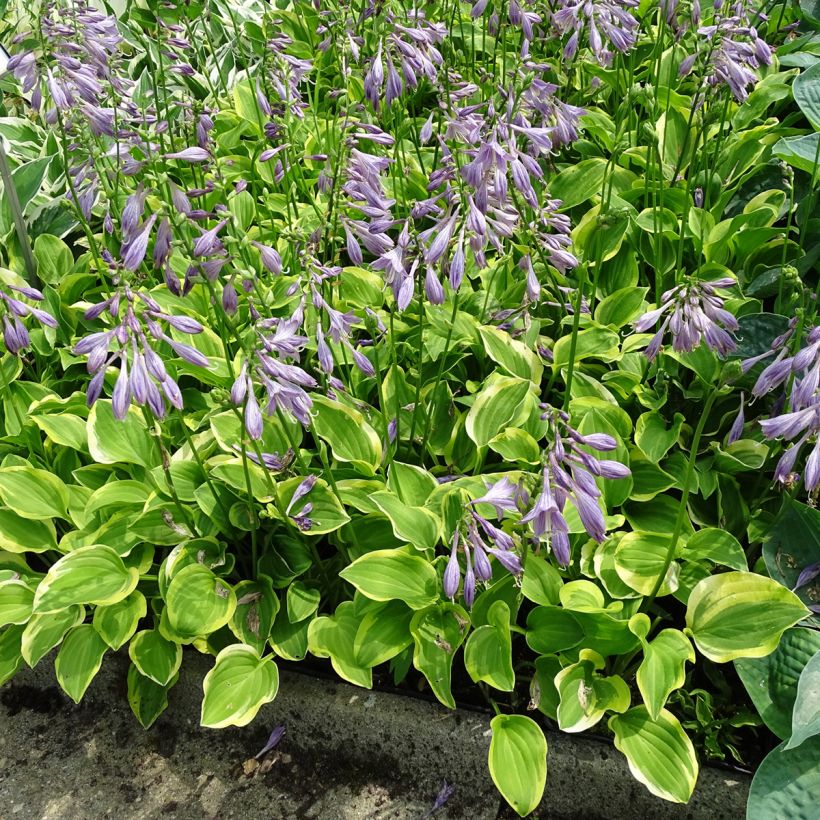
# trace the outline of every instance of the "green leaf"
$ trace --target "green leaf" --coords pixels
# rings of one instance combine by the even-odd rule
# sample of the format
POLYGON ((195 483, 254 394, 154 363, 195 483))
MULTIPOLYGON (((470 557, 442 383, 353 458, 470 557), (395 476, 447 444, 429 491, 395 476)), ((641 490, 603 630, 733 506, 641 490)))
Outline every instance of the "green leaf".
POLYGON ((313 393, 313 428, 316 434, 328 442, 336 459, 351 463, 361 472, 367 475, 374 475, 381 462, 382 456, 382 445, 378 435, 358 411, 313 393))
POLYGON ((489 448, 500 455, 508 462, 520 461, 529 464, 535 464, 539 463, 541 451, 537 441, 527 432, 521 429, 508 427, 488 442, 489 448))
POLYGON ((548 654, 570 649, 578 645, 584 637, 584 632, 578 620, 574 614, 558 606, 540 606, 532 610, 527 617, 527 623, 526 642, 531 649, 540 654, 548 654))
POLYGON ((698 560, 705 559, 719 565, 724 566, 740 571, 746 571, 748 567, 746 556, 742 547, 736 538, 729 533, 716 528, 703 528, 690 537, 681 551, 681 558, 688 560, 698 560))
POLYGON ((664 629, 655 639, 644 645, 644 656, 637 673, 637 683, 652 720, 657 720, 671 692, 683 686, 685 679, 685 662, 695 663, 695 654, 690 642, 683 632, 675 629, 664 629))
POLYGON ((30 667, 34 668, 45 655, 62 642, 67 632, 84 621, 85 615, 85 607, 81 605, 72 605, 63 610, 46 614, 34 614, 28 622, 22 634, 21 645, 22 657, 30 667))
POLYGON ((601 191, 606 172, 607 164, 603 158, 596 157, 583 160, 562 170, 550 183, 550 191, 551 195, 561 200, 563 208, 571 208, 584 202, 601 191))
POLYGON ((277 655, 287 660, 294 661, 303 660, 308 651, 308 630, 313 619, 309 618, 293 624, 288 620, 286 607, 280 607, 276 617, 268 640, 277 655))
POLYGON ((492 779, 501 794, 511 807, 523 818, 539 805, 545 789, 547 773, 547 742, 541 729, 532 719, 521 715, 496 715, 491 722, 492 737, 490 746, 488 763, 492 779))
POLYGON ((87 424, 85 418, 69 413, 34 415, 30 419, 42 430, 51 441, 58 445, 82 451, 87 450, 87 424))
POLYGON ((820 734, 820 650, 807 663, 800 676, 794 706, 792 722, 792 735, 785 748, 787 750, 794 749, 813 736, 820 734))
MULTIPOLYGON (((32 160, 21 164, 12 171, 12 181, 17 194, 21 210, 25 211, 26 207, 40 189, 47 170, 53 158, 49 156, 32 160)), ((13 221, 10 201, 4 189, 0 203, 0 223, 6 228, 12 225, 13 221)))
POLYGON ((455 653, 466 637, 470 619, 466 611, 460 606, 450 603, 443 603, 418 612, 414 615, 410 628, 415 644, 413 663, 414 667, 425 676, 433 692, 441 703, 450 708, 455 708, 455 702, 451 690, 452 663, 455 653))
POLYGON ((23 553, 27 552, 40 553, 49 550, 56 550, 57 544, 54 524, 49 520, 34 520, 22 517, 11 510, 0 509, 0 549, 15 553, 23 553))
POLYGON ((775 652, 761 658, 746 658, 733 661, 742 682, 754 705, 767 727, 781 739, 788 739, 792 731, 793 712, 800 675, 808 662, 816 652, 820 652, 820 631, 797 627, 786 630, 775 652))
POLYGON ((820 560, 820 511, 795 501, 787 502, 785 511, 778 517, 769 532, 763 546, 763 555, 768 573, 771 577, 790 589, 794 588, 800 573, 805 567, 820 560))
POLYGON ((656 464, 662 459, 678 439, 682 425, 685 419, 682 414, 676 412, 672 425, 667 429, 666 422, 658 411, 651 411, 642 414, 636 423, 635 432, 635 442, 650 462, 656 464))
MULTIPOLYGON (((617 359, 620 355, 618 334, 606 327, 591 327, 578 333, 574 357, 576 363, 588 358, 596 358, 605 361, 611 361, 617 359)), ((569 359, 572 346, 571 341, 571 334, 566 334, 557 341, 553 351, 553 367, 563 367, 569 364, 569 359)))
POLYGON ((635 778, 646 786, 652 794, 671 802, 687 803, 694 789, 698 774, 698 766, 693 745, 677 718, 665 709, 661 710, 658 719, 652 720, 645 706, 638 706, 621 715, 615 715, 609 719, 608 726, 614 732, 616 748, 626 756, 630 770, 635 778))
POLYGON ((262 659, 252 647, 242 644, 233 644, 223 649, 217 656, 214 667, 207 673, 203 683, 204 695, 201 711, 201 725, 210 728, 223 728, 227 726, 245 726, 253 720, 261 706, 274 700, 278 691, 279 683, 278 669, 271 655, 262 659))
POLYGON ((524 344, 511 336, 507 332, 491 326, 479 326, 478 331, 487 355, 511 376, 529 380, 536 385, 540 385, 543 370, 543 366, 534 352, 524 344))
POLYGON ((743 657, 761 657, 774 651, 784 631, 810 614, 796 595, 770 578, 747 572, 730 572, 705 578, 696 585, 688 600, 686 622, 698 648, 709 659, 720 663, 743 657))
POLYGON ((190 564, 179 571, 172 579, 165 594, 166 613, 169 626, 178 635, 186 639, 192 639, 210 634, 228 623, 236 608, 237 602, 235 592, 227 582, 217 576, 207 567, 201 564, 190 564))
POLYGON ((115 651, 119 649, 129 641, 136 631, 138 623, 147 614, 147 602, 144 595, 135 589, 128 597, 114 604, 95 607, 92 624, 108 646, 115 651))
POLYGON ((66 555, 53 564, 37 589, 34 601, 34 611, 38 613, 49 613, 58 611, 75 604, 114 604, 126 598, 135 588, 139 579, 138 569, 126 567, 119 555, 109 546, 93 545, 80 548, 66 555))
POLYGON ((796 168, 810 174, 814 172, 820 134, 818 132, 803 136, 783 137, 772 147, 772 152, 775 156, 796 168))
POLYGON ((599 303, 595 311, 595 320, 602 325, 611 325, 617 328, 623 328, 638 315, 648 289, 646 288, 627 287, 617 290, 606 297, 599 303))
POLYGON ((110 400, 100 399, 94 403, 89 414, 87 430, 89 451, 93 459, 99 464, 135 463, 144 467, 151 468, 160 464, 159 450, 138 410, 132 406, 124 419, 120 421, 114 418, 110 400))
POLYGON ((108 647, 91 624, 82 624, 69 631, 62 643, 55 662, 55 672, 57 680, 61 687, 75 703, 79 703, 88 687, 100 668, 103 657, 108 647))
POLYGON ((382 550, 366 553, 339 573, 340 577, 352 584, 365 596, 376 601, 400 600, 407 604, 411 609, 420 610, 435 603, 439 597, 439 583, 436 571, 427 560, 417 555, 410 554, 403 548, 388 550, 382 550))
POLYGON ((68 519, 67 509, 69 501, 68 489, 60 478, 53 473, 27 466, 11 466, 0 468, 0 495, 5 505, 20 516, 27 519, 46 519, 55 517, 68 519))
POLYGON ((372 670, 359 662, 354 648, 356 635, 362 619, 355 614, 355 604, 351 601, 346 601, 338 606, 333 616, 322 616, 311 621, 307 631, 309 651, 318 657, 330 657, 333 668, 340 677, 354 684, 368 689, 372 687, 372 670))
POLYGON ((25 624, 31 616, 34 597, 34 591, 22 580, 8 580, 0 582, 0 628, 10 624, 25 624))
POLYGON ((476 682, 483 682, 502 691, 512 691, 515 684, 515 675, 513 669, 511 636, 509 628, 510 620, 510 611, 506 603, 498 599, 489 607, 487 615, 488 623, 474 630, 470 635, 465 646, 464 655, 464 663, 470 677, 476 682))
POLYGON ((557 569, 540 556, 529 554, 527 558, 521 586, 521 591, 524 597, 537 604, 546 605, 553 605, 558 603, 562 582, 561 576, 557 569))
POLYGON ((554 683, 559 695, 559 704, 557 710, 557 718, 560 729, 565 732, 574 733, 585 731, 598 723, 607 711, 625 712, 630 706, 629 688, 621 677, 616 675, 608 677, 600 676, 596 670, 604 668, 605 663, 603 657, 593 650, 582 649, 579 654, 579 661, 563 669, 556 674, 554 683))
POLYGON ((417 466, 393 461, 388 470, 387 486, 403 503, 417 507, 424 505, 432 493, 439 485, 435 478, 426 470, 417 466))
POLYGON ((0 686, 13 676, 22 662, 23 658, 21 652, 21 640, 24 629, 23 625, 12 625, 0 631, 0 686))
POLYGON ((785 744, 781 744, 768 754, 758 768, 752 781, 747 806, 746 820, 771 820, 783 818, 790 820, 815 820, 820 799, 820 736, 813 736, 796 748, 787 750, 785 744))
POLYGON ((467 413, 465 429, 470 439, 480 447, 485 446, 497 435, 510 425, 517 417, 531 386, 531 382, 521 379, 493 374, 487 380, 467 413))
POLYGON ((294 581, 288 587, 286 595, 287 616, 290 623, 297 623, 311 616, 317 611, 321 597, 320 590, 309 587, 299 581, 294 581))
MULTIPOLYGON (((641 532, 629 532, 622 537, 615 551, 614 560, 615 569, 620 579, 632 589, 643 595, 650 595, 664 567, 670 536, 641 532)), ((677 589, 679 566, 674 560, 669 566, 658 594, 662 596, 673 593, 677 589)))
POLYGON ((132 663, 129 667, 127 679, 128 692, 127 696, 130 708, 144 729, 148 729, 168 706, 168 691, 175 681, 166 686, 161 686, 152 680, 141 675, 136 667, 132 663))
POLYGON ((179 670, 182 659, 182 648, 179 644, 169 641, 156 629, 140 631, 134 636, 129 645, 129 656, 140 673, 163 687, 169 684, 179 670))
POLYGON ((240 581, 234 589, 237 605, 229 623, 230 629, 240 642, 253 647, 261 654, 264 650, 280 607, 279 599, 274 591, 271 578, 260 573, 255 581, 247 580, 240 581))
POLYGON ((792 86, 792 92, 796 103, 816 131, 820 131, 820 63, 815 63, 814 65, 803 71, 794 79, 792 86))
POLYGON ((49 284, 58 285, 61 280, 73 270, 74 260, 71 250, 61 238, 48 234, 41 234, 35 238, 33 246, 34 255, 37 261, 37 273, 41 280, 49 284))
POLYGON ((386 603, 373 605, 367 609, 357 629, 353 648, 356 662, 363 667, 374 667, 396 656, 413 643, 410 625, 414 612, 401 601, 391 601, 386 603))
POLYGON ((369 494, 370 499, 389 520, 394 534, 400 540, 409 542, 418 549, 422 550, 435 547, 439 539, 439 521, 435 514, 426 508, 418 506, 411 506, 401 501, 399 497, 388 491, 380 491, 369 494))

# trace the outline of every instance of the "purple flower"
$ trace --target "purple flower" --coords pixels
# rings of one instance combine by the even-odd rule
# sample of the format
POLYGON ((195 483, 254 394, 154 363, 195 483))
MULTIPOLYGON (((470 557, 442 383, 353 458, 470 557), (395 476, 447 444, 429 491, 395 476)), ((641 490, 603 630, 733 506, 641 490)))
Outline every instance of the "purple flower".
POLYGON ((198 163, 207 161, 211 158, 209 152, 203 148, 199 147, 189 147, 179 151, 165 154, 165 159, 174 159, 184 161, 191 163, 198 163))
POLYGON ((671 332, 673 349, 677 352, 691 352, 703 342, 720 356, 724 356, 736 349, 736 344, 731 334, 739 328, 736 318, 723 307, 724 299, 716 294, 716 290, 732 287, 736 282, 728 277, 712 281, 694 282, 677 286, 664 293, 661 298, 662 304, 656 309, 647 313, 634 323, 635 332, 644 332, 655 325, 664 316, 661 326, 645 350, 646 358, 652 361, 659 351, 667 329, 671 332))
POLYGON ((443 589, 445 596, 453 600, 458 591, 461 576, 457 553, 459 540, 459 534, 457 529, 453 537, 450 556, 443 577, 443 589))

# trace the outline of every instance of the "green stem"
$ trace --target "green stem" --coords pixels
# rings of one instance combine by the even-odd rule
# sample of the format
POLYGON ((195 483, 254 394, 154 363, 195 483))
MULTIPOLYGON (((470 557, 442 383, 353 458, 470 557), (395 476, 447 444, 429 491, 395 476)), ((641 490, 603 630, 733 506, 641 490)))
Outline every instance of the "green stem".
POLYGON ((644 609, 651 605, 658 593, 666 577, 667 572, 672 562, 687 514, 688 501, 699 445, 706 422, 718 393, 716 389, 710 392, 697 423, 693 437, 682 490, 682 494, 675 523, 663 565, 651 593, 644 602, 644 609))
POLYGON ((37 268, 27 230, 23 213, 12 175, 11 170, 6 153, 4 149, 2 139, 0 139, 0 174, 12 215, 15 229, 22 252, 29 284, 35 287, 40 287, 41 283, 37 273, 37 268))

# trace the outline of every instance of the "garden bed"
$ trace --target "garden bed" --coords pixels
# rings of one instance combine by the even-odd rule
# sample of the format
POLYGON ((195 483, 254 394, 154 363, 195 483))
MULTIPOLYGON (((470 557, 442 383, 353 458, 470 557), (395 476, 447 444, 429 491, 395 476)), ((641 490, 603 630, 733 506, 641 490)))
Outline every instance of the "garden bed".
MULTIPOLYGON (((431 809, 444 780, 455 786, 455 793, 436 817, 481 820, 513 816, 503 805, 487 771, 490 714, 476 710, 448 710, 427 700, 378 691, 369 692, 347 684, 283 670, 279 695, 250 726, 217 732, 198 727, 202 680, 211 661, 191 651, 182 666, 180 680, 170 693, 171 706, 148 731, 141 729, 125 705, 127 657, 121 653, 104 665, 80 705, 75 705, 59 690, 49 658, 33 670, 24 669, 0 691, 0 802, 9 818, 194 817, 357 818, 418 818, 431 809), (277 724, 285 724, 286 736, 272 752, 251 763, 277 724)), ((605 740, 548 732, 549 754, 548 789, 536 816, 555 818, 679 818, 716 820, 743 817, 750 779, 745 774, 704 767, 689 805, 673 805, 653 797, 630 775, 624 759, 605 740)))

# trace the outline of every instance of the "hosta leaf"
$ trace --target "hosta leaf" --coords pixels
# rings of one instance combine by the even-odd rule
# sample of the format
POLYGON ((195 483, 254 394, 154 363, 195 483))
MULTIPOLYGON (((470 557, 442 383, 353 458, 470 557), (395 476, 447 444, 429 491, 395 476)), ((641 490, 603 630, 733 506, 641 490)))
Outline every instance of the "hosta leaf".
POLYGON ((610 717, 608 724, 615 736, 615 747, 626 756, 632 775, 647 787, 651 793, 671 802, 687 803, 694 789, 698 774, 698 766, 693 745, 675 716, 663 708, 656 720, 652 720, 645 706, 637 706, 623 714, 610 717))
POLYGON ((355 660, 363 667, 374 667, 396 656, 413 643, 413 637, 410 631, 410 624, 415 612, 400 601, 391 601, 373 605, 367 609, 357 629, 353 645, 355 660))
POLYGON ((782 818, 790 820, 815 820, 820 799, 820 736, 813 736, 796 748, 787 750, 785 742, 770 752, 757 769, 751 785, 747 807, 746 820, 770 820, 782 818))
POLYGON ((637 681, 639 689, 652 719, 656 721, 671 692, 683 686, 685 679, 685 662, 695 663, 695 654, 690 642, 680 630, 666 629, 659 633, 657 637, 644 646, 644 656, 637 673, 637 681))
POLYGON ((106 643, 113 650, 117 650, 130 640, 137 628, 138 622, 147 614, 147 602, 144 595, 136 589, 130 595, 121 601, 113 604, 95 607, 92 624, 106 643))
POLYGON ((686 622, 698 649, 711 660, 721 663, 744 657, 761 657, 770 653, 776 648, 783 632, 810 614, 795 594, 771 579, 750 572, 730 572, 705 578, 696 585, 688 600, 686 622))
POLYGON ((67 508, 69 501, 68 489, 60 478, 52 473, 27 466, 11 466, 0 468, 0 497, 5 505, 20 516, 27 519, 68 518, 67 508))
POLYGON ((443 603, 415 613, 410 627, 415 643, 413 666, 424 675, 439 701, 450 708, 455 708, 455 702, 451 690, 452 663, 456 651, 466 637, 470 619, 466 611, 457 604, 443 603))
POLYGON ((319 657, 330 657, 333 668, 340 677, 356 685, 366 688, 372 688, 372 670, 358 662, 354 647, 356 636, 361 620, 356 614, 353 601, 346 601, 338 606, 333 616, 322 616, 311 621, 307 633, 309 651, 319 657))
POLYGON ((512 808, 522 817, 533 811, 540 803, 546 785, 547 769, 547 742, 541 729, 532 719, 521 715, 497 715, 491 722, 492 735, 488 761, 492 779, 499 791, 512 808))
POLYGON ((420 610, 436 602, 439 597, 439 582, 437 573, 429 561, 417 555, 410 554, 403 548, 389 550, 382 550, 366 553, 340 572, 340 576, 352 584, 365 596, 377 601, 400 600, 413 609, 420 610))
POLYGON ((31 616, 34 598, 34 592, 23 580, 7 580, 0 582, 0 628, 10 624, 25 624, 31 616))
POLYGON ((129 655, 133 663, 141 674, 162 686, 168 685, 180 668, 182 657, 182 646, 164 638, 157 629, 141 631, 134 636, 129 645, 129 655))
POLYGON ((792 721, 792 735, 785 748, 789 750, 795 748, 811 737, 820 734, 820 650, 807 663, 800 676, 794 705, 792 721))
POLYGON ((239 582, 234 589, 237 601, 237 606, 229 623, 230 629, 240 642, 251 646, 262 654, 280 607, 279 600, 274 591, 271 579, 267 576, 259 574, 255 581, 245 580, 239 582))
POLYGON ((170 627, 178 635, 186 639, 192 639, 210 634, 228 623, 237 605, 236 595, 230 585, 202 564, 191 564, 180 570, 170 582, 165 597, 167 619, 170 627))
POLYGON ((529 554, 527 558, 521 588, 523 596, 534 603, 544 605, 553 605, 558 603, 560 591, 563 583, 561 576, 557 569, 540 556, 529 554))
POLYGON ((93 545, 75 550, 54 563, 37 589, 34 601, 34 612, 39 613, 55 612, 75 604, 113 604, 126 598, 135 588, 139 579, 138 571, 134 568, 127 568, 120 557, 110 546, 93 545))
POLYGON ((83 624, 74 628, 68 633, 63 641, 55 661, 55 672, 58 683, 75 703, 79 703, 89 685, 99 670, 104 655, 108 647, 91 624, 83 624))
POLYGON ((0 509, 0 549, 15 553, 23 553, 27 552, 40 553, 49 550, 56 550, 57 544, 54 523, 49 520, 35 520, 23 517, 9 509, 0 509))
POLYGON ((318 608, 321 597, 320 590, 309 587, 299 581, 294 581, 288 587, 286 595, 287 618, 292 623, 297 623, 313 615, 318 608))
POLYGON ((515 684, 515 675, 513 670, 511 636, 509 627, 510 613, 507 604, 500 600, 493 603, 488 610, 488 624, 479 627, 470 634, 464 649, 464 663, 470 677, 476 682, 484 682, 502 691, 512 691, 515 684))
POLYGON ((717 528, 703 528, 690 537, 681 551, 681 557, 688 560, 700 560, 705 559, 719 565, 724 566, 740 571, 748 570, 748 565, 745 553, 741 545, 736 538, 729 533, 717 528))
POLYGON ((132 406, 123 421, 114 418, 111 404, 109 400, 100 399, 93 404, 88 419, 88 447, 92 457, 97 463, 104 464, 124 463, 129 464, 135 463, 145 467, 151 468, 160 464, 159 450, 138 410, 132 406))
POLYGON ((21 641, 24 628, 22 625, 13 625, 0 630, 0 686, 12 677, 19 667, 23 659, 21 651, 21 641))
POLYGON ((401 501, 399 497, 388 491, 379 491, 370 494, 370 499, 389 520, 394 534, 397 539, 408 542, 420 550, 434 547, 439 539, 439 521, 433 512, 426 508, 417 506, 411 506, 401 501))
POLYGON ((734 661, 735 667, 744 686, 760 716, 772 732, 782 739, 787 739, 792 731, 793 712, 800 675, 811 657, 820 651, 820 631, 799 627, 786 630, 774 652, 761 658, 744 658, 734 661))
POLYGON ((176 678, 165 686, 161 686, 154 681, 140 674, 135 665, 131 664, 127 675, 128 699, 130 708, 144 729, 148 729, 168 706, 168 690, 176 682, 176 678))
POLYGON ((368 475, 374 474, 382 459, 382 445, 378 435, 358 411, 318 395, 313 394, 314 407, 313 428, 320 437, 327 441, 338 460, 352 463, 358 469, 368 475))
POLYGON ((44 614, 34 614, 26 625, 22 634, 21 645, 22 657, 31 668, 35 667, 39 661, 55 647, 60 644, 70 629, 83 623, 85 615, 85 607, 81 605, 73 605, 61 610, 44 614))
POLYGON ((466 432, 470 439, 479 446, 485 446, 497 435, 513 423, 531 387, 531 383, 523 379, 493 375, 487 381, 477 396, 466 417, 466 432))
POLYGON ((201 711, 201 725, 210 728, 222 728, 226 726, 244 726, 251 722, 263 705, 274 700, 278 691, 279 681, 278 669, 271 656, 263 658, 251 647, 243 644, 234 644, 223 649, 217 656, 214 667, 207 673, 203 683, 204 695, 201 711))

